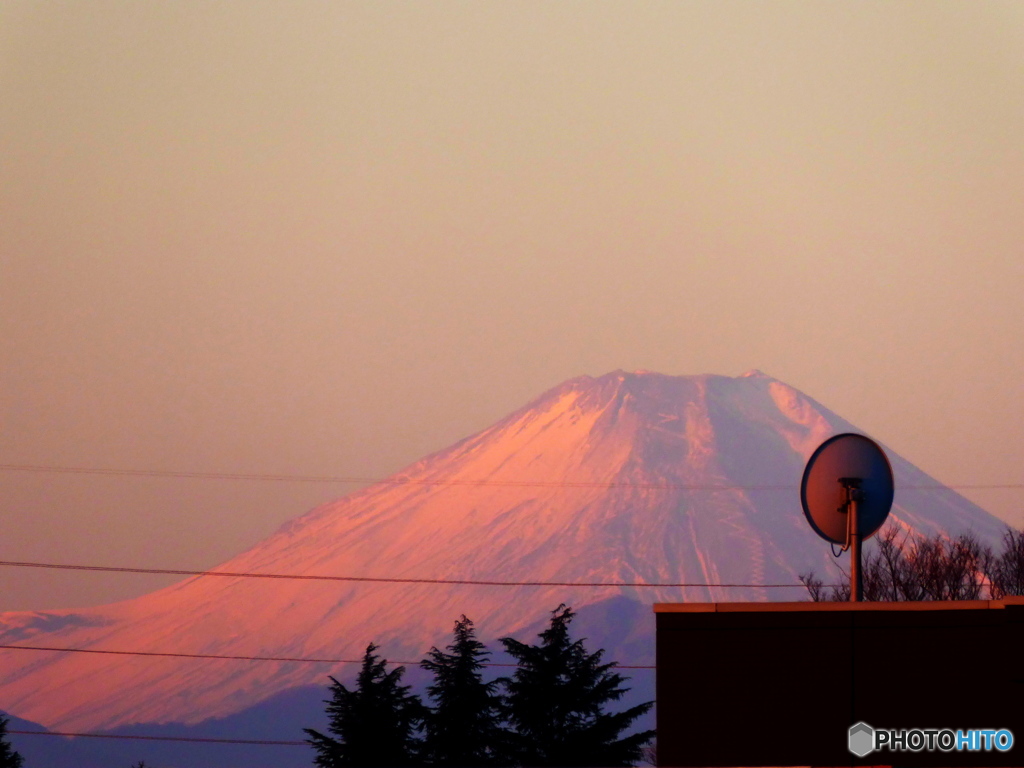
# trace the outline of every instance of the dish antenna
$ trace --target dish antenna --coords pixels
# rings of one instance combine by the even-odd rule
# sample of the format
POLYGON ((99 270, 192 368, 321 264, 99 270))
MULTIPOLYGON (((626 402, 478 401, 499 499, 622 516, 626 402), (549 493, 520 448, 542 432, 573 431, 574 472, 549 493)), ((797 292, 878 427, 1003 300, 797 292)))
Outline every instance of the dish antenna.
POLYGON ((808 460, 801 484, 801 500, 804 513, 813 530, 825 540, 851 550, 851 601, 861 601, 863 597, 863 583, 861 567, 861 543, 877 531, 888 516, 894 497, 894 482, 892 468, 882 448, 870 438, 855 433, 843 433, 830 438, 820 445, 808 460))

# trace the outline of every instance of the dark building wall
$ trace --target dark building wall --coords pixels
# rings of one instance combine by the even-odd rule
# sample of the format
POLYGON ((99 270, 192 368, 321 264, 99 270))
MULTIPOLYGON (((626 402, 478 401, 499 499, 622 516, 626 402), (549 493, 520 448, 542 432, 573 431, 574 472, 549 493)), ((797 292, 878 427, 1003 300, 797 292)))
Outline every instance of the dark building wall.
POLYGON ((669 766, 825 766, 894 764, 901 766, 1024 766, 1024 599, 1001 601, 893 603, 738 603, 657 605, 657 717, 659 765, 669 766), (848 728, 859 720, 880 728, 1008 728, 1014 733, 1015 745, 1009 752, 900 753, 874 752, 859 760, 847 750, 848 728))

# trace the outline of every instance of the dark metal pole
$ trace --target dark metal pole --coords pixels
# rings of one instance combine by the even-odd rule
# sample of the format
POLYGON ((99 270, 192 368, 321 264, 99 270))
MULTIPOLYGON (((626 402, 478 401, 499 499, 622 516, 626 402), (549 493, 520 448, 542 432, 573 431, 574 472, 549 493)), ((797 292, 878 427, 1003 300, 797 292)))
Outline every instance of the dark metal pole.
POLYGON ((848 518, 851 559, 851 585, 850 602, 859 602, 863 600, 863 581, 861 563, 861 536, 858 529, 858 502, 860 494, 859 489, 849 487, 848 518))
POLYGON ((861 538, 858 521, 859 503, 863 498, 863 492, 861 488, 862 478, 854 477, 842 477, 838 479, 845 492, 845 505, 839 509, 847 514, 847 545, 851 553, 851 568, 850 573, 851 579, 850 602, 859 602, 863 600, 863 581, 861 565, 861 538))

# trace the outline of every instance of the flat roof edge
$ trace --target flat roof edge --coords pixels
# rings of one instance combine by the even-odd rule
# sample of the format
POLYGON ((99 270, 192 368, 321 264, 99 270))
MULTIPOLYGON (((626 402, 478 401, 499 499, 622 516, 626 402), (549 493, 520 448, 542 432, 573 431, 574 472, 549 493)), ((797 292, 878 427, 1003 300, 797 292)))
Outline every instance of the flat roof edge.
POLYGON ((1011 597, 998 600, 928 601, 898 602, 815 602, 811 601, 793 602, 732 602, 710 603, 655 603, 653 607, 654 613, 687 613, 720 612, 724 613, 767 612, 878 611, 924 611, 1001 609, 1008 605, 1024 605, 1024 597, 1011 597))

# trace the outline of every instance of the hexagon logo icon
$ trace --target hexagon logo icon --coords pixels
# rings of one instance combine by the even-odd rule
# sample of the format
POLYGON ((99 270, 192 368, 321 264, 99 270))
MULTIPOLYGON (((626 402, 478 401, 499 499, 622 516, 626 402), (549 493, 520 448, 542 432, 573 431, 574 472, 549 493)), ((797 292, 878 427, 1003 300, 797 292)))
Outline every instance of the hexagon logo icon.
POLYGON ((875 729, 863 722, 859 722, 849 728, 849 733, 848 748, 851 753, 862 758, 874 750, 873 744, 874 740, 873 735, 875 729))

